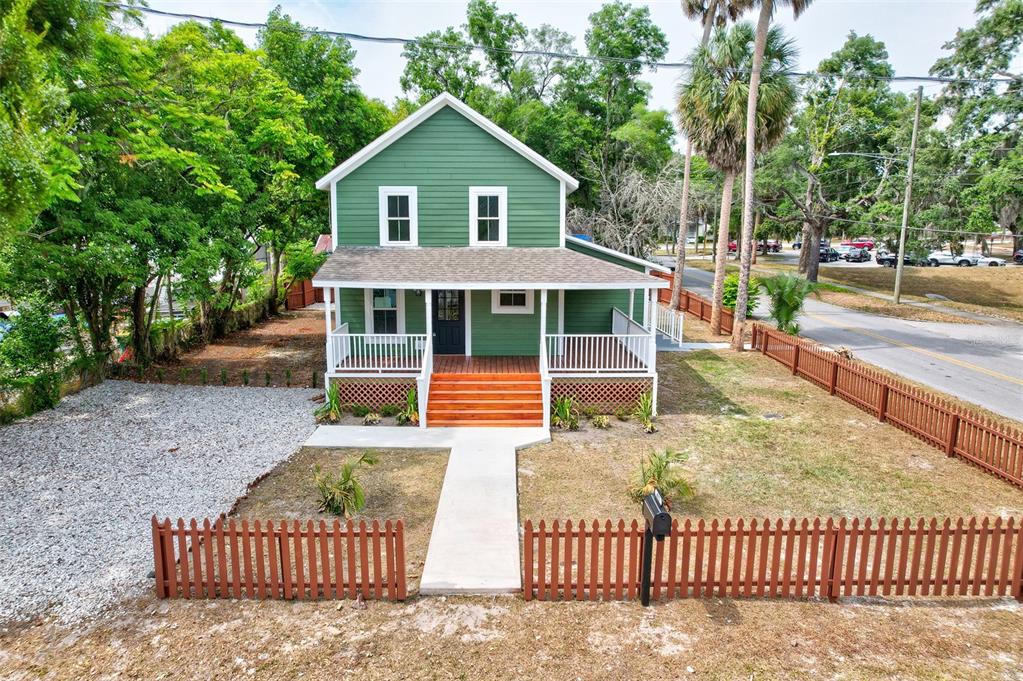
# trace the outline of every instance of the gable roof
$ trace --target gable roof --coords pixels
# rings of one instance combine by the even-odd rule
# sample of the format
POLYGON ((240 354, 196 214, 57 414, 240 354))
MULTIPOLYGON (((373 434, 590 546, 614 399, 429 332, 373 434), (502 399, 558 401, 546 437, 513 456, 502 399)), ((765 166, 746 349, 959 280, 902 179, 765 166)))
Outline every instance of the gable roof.
POLYGON ((613 249, 598 245, 591 241, 580 238, 574 235, 566 235, 566 242, 585 247, 604 254, 658 271, 671 274, 673 272, 669 267, 630 255, 613 249))
POLYGON ((565 184, 568 194, 578 188, 578 181, 478 112, 445 91, 386 132, 325 175, 316 182, 316 189, 326 190, 329 186, 352 172, 444 107, 449 106, 467 118, 478 126, 549 174, 565 184))

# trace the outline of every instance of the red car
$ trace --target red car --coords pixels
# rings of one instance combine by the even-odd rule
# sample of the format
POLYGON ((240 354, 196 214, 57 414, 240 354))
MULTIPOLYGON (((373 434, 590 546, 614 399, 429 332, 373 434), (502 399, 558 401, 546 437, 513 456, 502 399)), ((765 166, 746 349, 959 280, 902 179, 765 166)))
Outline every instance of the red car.
POLYGON ((737 243, 735 240, 731 240, 728 244, 728 253, 732 253, 737 251, 737 243))
POLYGON ((858 239, 842 241, 842 245, 847 245, 863 249, 872 250, 875 245, 874 239, 864 238, 858 238, 858 239))

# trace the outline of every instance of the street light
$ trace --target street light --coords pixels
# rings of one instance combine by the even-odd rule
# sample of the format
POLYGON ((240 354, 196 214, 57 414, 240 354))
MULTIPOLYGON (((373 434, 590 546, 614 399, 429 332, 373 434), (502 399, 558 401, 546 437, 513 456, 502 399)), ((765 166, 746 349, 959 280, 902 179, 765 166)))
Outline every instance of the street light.
POLYGON ((671 532, 671 517, 659 491, 655 489, 651 493, 645 496, 642 501, 642 510, 646 523, 643 546, 643 559, 641 589, 641 602, 644 607, 649 606, 651 581, 653 540, 660 542, 671 532))

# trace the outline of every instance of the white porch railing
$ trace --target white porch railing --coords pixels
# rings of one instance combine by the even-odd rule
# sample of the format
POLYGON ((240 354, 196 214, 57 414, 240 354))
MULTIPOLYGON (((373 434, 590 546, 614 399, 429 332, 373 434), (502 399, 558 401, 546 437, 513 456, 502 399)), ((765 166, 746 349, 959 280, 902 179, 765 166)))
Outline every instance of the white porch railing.
POLYGON ((355 372, 411 374, 418 374, 422 370, 427 341, 427 334, 351 334, 347 332, 349 324, 345 323, 335 329, 330 335, 332 372, 355 372))
POLYGON ((634 373, 648 373, 654 370, 655 350, 651 333, 615 308, 612 314, 612 334, 545 334, 545 350, 541 355, 551 374, 583 374, 634 373))
POLYGON ((684 316, 682 312, 678 310, 674 310, 667 306, 659 303, 656 307, 656 330, 676 342, 680 348, 683 342, 683 330, 684 316))
POLYGON ((417 398, 419 418, 419 425, 423 428, 427 427, 427 417, 429 394, 431 378, 433 370, 433 359, 432 338, 427 338, 423 353, 422 364, 422 368, 420 373, 416 380, 417 384, 417 398))
POLYGON ((551 408, 551 374, 548 359, 548 354, 544 346, 546 340, 541 340, 541 345, 539 355, 539 365, 541 380, 542 395, 543 415, 543 426, 546 430, 550 428, 551 408))

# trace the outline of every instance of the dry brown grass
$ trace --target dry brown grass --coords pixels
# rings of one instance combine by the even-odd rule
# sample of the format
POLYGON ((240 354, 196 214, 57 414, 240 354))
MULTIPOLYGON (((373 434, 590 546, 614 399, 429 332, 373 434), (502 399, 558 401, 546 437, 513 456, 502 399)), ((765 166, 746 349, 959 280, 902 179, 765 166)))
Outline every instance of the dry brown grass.
POLYGON ((929 446, 792 375, 779 364, 759 354, 723 352, 662 353, 657 357, 661 376, 659 432, 645 435, 637 423, 612 420, 612 430, 602 432, 591 427, 576 433, 556 433, 552 443, 520 452, 520 515, 524 519, 637 517, 637 509, 624 494, 644 453, 669 448, 690 454, 684 471, 697 487, 697 497, 682 508, 682 514, 695 517, 782 516, 949 516, 980 514, 1023 514, 1023 497, 1015 488, 929 446))
MULTIPOLYGON (((361 469, 357 475, 364 488, 367 502, 366 507, 353 519, 404 519, 406 556, 410 592, 417 590, 446 468, 447 453, 435 450, 373 449, 379 463, 361 469)), ((313 482, 313 467, 318 464, 326 471, 335 471, 347 457, 360 455, 364 449, 338 449, 304 448, 274 469, 249 489, 248 494, 237 501, 231 515, 239 518, 321 520, 331 521, 336 517, 319 511, 316 488, 313 482)))
POLYGON ((933 308, 902 304, 898 305, 890 301, 854 292, 824 289, 815 294, 823 302, 867 313, 898 318, 907 320, 963 324, 972 324, 978 322, 969 318, 942 312, 933 308))
POLYGON ((858 679, 927 678, 1016 679, 1023 661, 1023 608, 1012 602, 893 601, 841 604, 774 601, 686 600, 643 609, 637 603, 538 603, 508 598, 421 598, 404 604, 372 603, 362 610, 350 603, 214 602, 160 602, 147 598, 127 607, 117 618, 73 630, 52 626, 35 627, 15 637, 0 637, 0 678, 80 679, 101 677, 238 679, 346 678, 367 679, 635 679, 640 678, 783 679, 839 676, 858 679))

